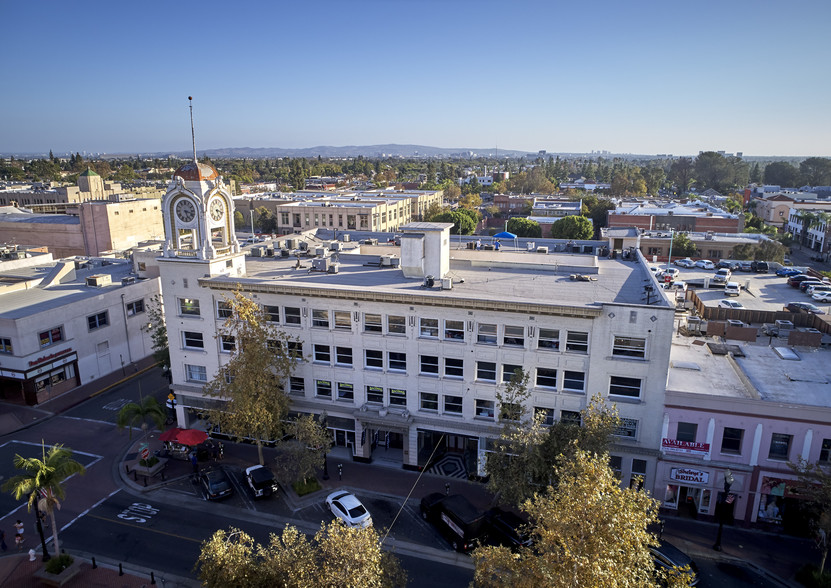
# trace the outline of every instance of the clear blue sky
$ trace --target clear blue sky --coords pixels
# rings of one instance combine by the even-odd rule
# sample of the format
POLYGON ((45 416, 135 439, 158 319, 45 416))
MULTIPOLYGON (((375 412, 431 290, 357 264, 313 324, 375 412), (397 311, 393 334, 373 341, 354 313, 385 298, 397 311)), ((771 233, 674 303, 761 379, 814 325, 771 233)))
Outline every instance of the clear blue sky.
POLYGON ((742 151, 747 155, 831 155, 831 45, 826 38, 831 21, 831 1, 799 0, 594 1, 368 0, 193 2, 69 2, 0 0, 0 51, 5 66, 0 93, 0 152, 165 152, 191 149, 187 95, 194 95, 197 148, 391 144, 584 152, 605 149, 613 152, 695 154, 702 150, 742 151))

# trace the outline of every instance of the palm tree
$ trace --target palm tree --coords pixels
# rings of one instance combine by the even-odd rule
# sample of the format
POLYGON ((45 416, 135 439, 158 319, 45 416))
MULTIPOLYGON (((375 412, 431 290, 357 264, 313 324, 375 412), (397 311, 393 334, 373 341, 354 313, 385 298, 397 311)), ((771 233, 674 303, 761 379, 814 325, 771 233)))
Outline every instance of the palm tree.
POLYGON ((40 518, 40 513, 43 509, 50 517, 55 554, 60 553, 55 515, 55 509, 60 509, 60 503, 65 497, 64 481, 73 474, 83 474, 87 471, 83 465, 71 458, 73 451, 60 444, 51 446, 48 453, 42 441, 43 454, 42 459, 26 458, 16 454, 13 462, 16 469, 25 472, 11 478, 2 486, 2 490, 11 492, 17 500, 27 496, 29 511, 34 507, 36 513, 37 527, 40 534, 45 560, 49 559, 40 518))
POLYGON ((125 426, 130 428, 130 440, 132 435, 132 429, 134 425, 140 426, 146 437, 149 421, 157 428, 161 430, 167 418, 166 410, 153 396, 142 398, 139 403, 132 402, 123 406, 118 415, 117 422, 118 429, 123 429, 125 426))
POLYGON ((812 211, 801 210, 797 215, 800 219, 802 224, 801 233, 800 246, 807 244, 807 236, 810 229, 819 226, 820 220, 818 214, 812 211))

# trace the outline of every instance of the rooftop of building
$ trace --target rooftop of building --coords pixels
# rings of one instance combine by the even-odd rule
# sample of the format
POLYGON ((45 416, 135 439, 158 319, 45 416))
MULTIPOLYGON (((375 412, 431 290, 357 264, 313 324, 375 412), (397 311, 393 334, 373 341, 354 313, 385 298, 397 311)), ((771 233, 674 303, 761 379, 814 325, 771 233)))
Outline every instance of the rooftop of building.
POLYGON ((21 209, 16 209, 8 212, 4 211, 0 211, 0 223, 22 223, 74 225, 80 224, 80 218, 76 215, 54 214, 43 214, 31 213, 21 209))
POLYGON ((625 202, 609 213, 611 214, 666 216, 670 215, 685 216, 716 216, 726 218, 737 218, 737 216, 709 204, 698 201, 683 203, 668 201, 641 201, 639 202, 625 202))

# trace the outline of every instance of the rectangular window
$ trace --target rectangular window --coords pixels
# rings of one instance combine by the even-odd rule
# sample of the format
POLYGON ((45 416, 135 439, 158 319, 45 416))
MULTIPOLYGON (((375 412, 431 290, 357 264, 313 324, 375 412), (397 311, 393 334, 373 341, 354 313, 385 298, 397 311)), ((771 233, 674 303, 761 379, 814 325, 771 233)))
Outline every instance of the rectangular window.
POLYGON ((420 358, 420 373, 425 374, 433 374, 437 375, 439 372, 439 360, 437 356, 424 356, 423 354, 420 358))
POLYGON ((502 364, 502 382, 507 383, 511 381, 517 371, 522 371, 522 366, 518 365, 508 364, 502 364))
POLYGON ((302 341, 296 341, 288 340, 287 343, 287 352, 291 355, 293 359, 302 360, 303 358, 303 345, 302 341))
POLYGON ((464 341, 464 321, 449 320, 445 320, 444 338, 447 340, 464 341))
POLYGON ((234 352, 236 347, 235 342, 235 337, 230 335, 221 335, 220 339, 221 345, 221 352, 226 353, 230 353, 234 352))
POLYGON ((546 350, 559 351, 559 330, 555 329, 545 329, 541 328, 539 332, 538 348, 546 350))
POLYGON ((89 330, 92 331, 105 326, 109 325, 108 318, 108 314, 105 310, 105 312, 98 313, 87 317, 89 330))
POLYGON ((585 373, 583 372, 565 370, 564 373, 563 389, 573 391, 584 392, 585 388, 585 373))
POLYGON ((448 377, 463 377, 464 373, 463 359, 445 358, 445 370, 444 374, 448 377))
POLYGON ((133 316, 144 312, 144 303, 143 299, 142 299, 127 303, 126 308, 127 316, 133 316))
POLYGON ((179 315, 200 316, 200 305, 199 300, 193 299, 183 298, 178 299, 179 303, 179 315))
POLYGON ((423 410, 434 411, 438 411, 438 394, 434 393, 430 393, 422 392, 420 395, 420 408, 423 410))
POLYGON ((495 406, 494 401, 478 399, 475 402, 475 416, 479 418, 485 418, 493 420, 495 415, 495 406))
POLYGON ((383 388, 378 386, 367 386, 366 389, 367 398, 367 402, 374 403, 383 404, 384 396, 383 388))
POLYGON ((772 435, 768 458, 776 460, 787 460, 789 456, 790 445, 792 440, 792 435, 773 433, 772 435))
POLYGON ((646 338, 629 337, 616 335, 614 338, 612 354, 614 356, 625 357, 644 358, 645 354, 646 338))
POLYGON ((388 352, 388 369, 396 371, 406 371, 406 353, 398 352, 388 352))
POLYGON ((226 301, 217 301, 217 318, 226 319, 231 317, 233 312, 232 307, 230 303, 226 301))
POLYGON ((500 420, 519 421, 522 417, 524 412, 523 405, 520 403, 500 402, 500 420))
POLYGON ((305 395, 305 379, 301 377, 295 377, 293 376, 289 378, 289 393, 295 395, 305 395))
POLYGON ((351 347, 346 347, 336 346, 336 364, 340 365, 344 365, 353 366, 353 356, 351 347))
POLYGON ((620 423, 618 429, 612 434, 621 437, 636 439, 637 437, 638 422, 636 419, 626 418, 620 418, 620 423))
POLYGON ((374 350, 366 349, 365 352, 365 367, 368 368, 383 369, 383 352, 380 350, 374 350))
POLYGON ((503 340, 503 345, 524 347, 525 340, 524 337, 524 327, 507 325, 504 327, 503 340))
POLYGON ((434 338, 438 338, 439 328, 439 323, 438 319, 420 318, 420 336, 423 337, 434 338))
POLYGON ((354 400, 354 388, 353 384, 349 383, 343 383, 339 382, 337 385, 338 400, 354 400))
POLYGON ((318 344, 313 345, 314 361, 316 362, 320 362, 328 364, 331 362, 331 353, 330 346, 326 345, 318 344))
POLYGON ((276 323, 280 322, 280 306, 263 305, 263 310, 265 315, 268 322, 276 323))
POLYGON ((639 489, 643 488, 646 476, 647 463, 646 460, 636 459, 632 459, 632 472, 631 470, 632 477, 630 483, 631 488, 639 489))
POLYGON ((609 394, 634 398, 639 398, 641 391, 641 380, 637 378, 633 378, 618 376, 611 376, 610 381, 609 394))
POLYGON ((325 328, 329 329, 329 314, 327 310, 312 309, 312 326, 315 327, 325 328))
POLYGON ((64 340, 62 327, 56 327, 40 333, 39 334, 40 347, 46 347, 64 340))
POLYGON ((582 416, 580 412, 576 411, 561 410, 560 421, 563 423, 579 426, 581 426, 582 422, 582 416))
POLYGON ((824 439, 822 442, 820 454, 819 461, 825 464, 831 463, 831 439, 824 439))
POLYGON ((406 334, 406 318, 403 316, 395 316, 391 315, 387 317, 387 329, 389 334, 406 334))
POLYGON ((721 453, 737 455, 741 453, 741 447, 744 429, 725 427, 723 433, 721 449, 721 453))
POLYGON ((332 394, 332 385, 331 381, 323 380, 315 380, 315 390, 316 396, 322 397, 331 398, 332 394))
POLYGON ((334 321, 335 329, 342 330, 351 330, 351 319, 350 312, 346 311, 334 311, 334 321))
POLYGON ((477 373, 476 378, 477 380, 496 381, 496 364, 491 362, 483 362, 479 361, 481 362, 477 362, 477 373))
POLYGON ((12 344, 11 339, 7 338, 0 338, 0 353, 7 354, 13 354, 12 348, 12 344))
POLYGON ((678 422, 677 428, 676 441, 695 442, 697 433, 697 423, 678 422))
POLYGON ((406 391, 401 389, 390 388, 389 391, 389 404, 392 406, 406 406, 407 402, 406 395, 406 391))
POLYGON ((285 315, 285 324, 290 325, 301 325, 301 309, 296 307, 285 307, 284 311, 285 315))
POLYGON ((588 332, 579 332, 569 331, 567 335, 566 351, 581 353, 587 353, 588 345, 588 332))
POLYGON ((621 479, 622 477, 622 456, 610 456, 609 461, 609 467, 613 472, 616 478, 621 479))
POLYGON ((535 415, 535 419, 543 425, 546 426, 551 426, 555 423, 554 417, 555 413, 554 409, 550 408, 538 407, 534 407, 535 415))
POLYGON ((383 331, 382 322, 382 318, 380 314, 372 314, 364 313, 364 332, 373 332, 380 333, 383 331))
POLYGON ((497 344, 497 325, 493 324, 482 324, 478 324, 477 338, 477 342, 484 344, 497 344))
POLYGON ((537 368, 536 382, 536 386, 556 389, 557 385, 557 370, 548 368, 537 368))
POLYGON ((190 382, 207 382, 207 372, 205 366, 192 365, 186 364, 185 369, 186 380, 190 382))
POLYGON ((463 408, 463 397, 458 396, 444 395, 444 412, 447 413, 458 414, 462 414, 463 408))
POLYGON ((183 332, 183 345, 185 348, 198 349, 204 349, 203 337, 202 333, 196 332, 183 332))
POLYGON ((267 349, 273 353, 277 353, 281 350, 282 346, 281 342, 277 340, 269 339, 266 342, 267 349))

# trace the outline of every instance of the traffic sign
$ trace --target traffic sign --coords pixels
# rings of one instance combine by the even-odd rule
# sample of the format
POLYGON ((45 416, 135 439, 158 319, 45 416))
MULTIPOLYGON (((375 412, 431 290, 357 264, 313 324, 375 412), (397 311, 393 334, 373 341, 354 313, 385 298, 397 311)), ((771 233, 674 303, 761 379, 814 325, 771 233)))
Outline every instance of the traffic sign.
POLYGON ((144 447, 141 451, 141 455, 142 459, 146 460, 148 459, 150 454, 149 449, 149 448, 144 447))
POLYGON ((666 283, 670 283, 672 279, 672 277, 668 274, 664 276, 664 282, 666 283))

